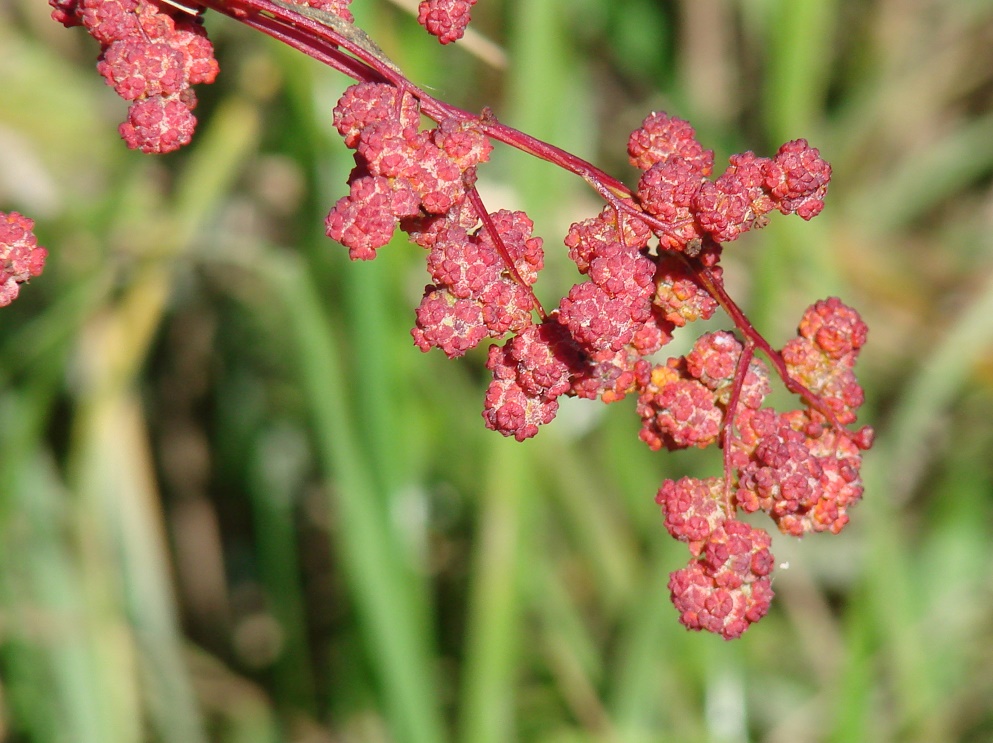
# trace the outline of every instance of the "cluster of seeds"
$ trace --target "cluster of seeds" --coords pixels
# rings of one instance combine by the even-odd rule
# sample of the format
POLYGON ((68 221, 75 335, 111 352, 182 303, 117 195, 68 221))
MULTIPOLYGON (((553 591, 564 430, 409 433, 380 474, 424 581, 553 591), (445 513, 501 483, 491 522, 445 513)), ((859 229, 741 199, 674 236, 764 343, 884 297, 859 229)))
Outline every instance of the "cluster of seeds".
POLYGON ((509 339, 490 346, 486 365, 493 377, 485 396, 483 416, 487 427, 523 441, 555 417, 561 395, 613 402, 636 394, 642 440, 653 449, 723 446, 724 477, 663 483, 657 497, 671 534, 690 545, 690 564, 672 575, 670 590, 684 625, 734 638, 767 612, 772 595, 770 535, 735 518, 739 512, 766 511, 782 532, 799 536, 814 531, 838 532, 848 521, 847 509, 861 497, 860 454, 872 443, 871 429, 848 430, 863 397, 852 368, 867 331, 857 313, 834 298, 816 304, 805 313, 797 336, 778 354, 791 381, 803 386, 816 405, 782 414, 762 405, 770 390, 769 371, 731 332, 704 333, 688 354, 659 363, 652 360, 678 327, 712 316, 719 305, 700 273, 719 283, 722 245, 767 222, 771 211, 811 218, 821 211, 830 175, 830 166, 803 139, 785 144, 772 159, 745 153, 733 156, 725 172, 712 181, 713 154, 698 143, 688 122, 660 113, 651 114, 628 140, 631 163, 644 170, 632 199, 645 217, 608 205, 597 215, 573 224, 564 239, 568 253, 585 279, 572 287, 556 308, 546 313, 530 290, 542 265, 542 241, 532 235, 532 222, 521 212, 484 213, 474 187, 477 166, 490 150, 482 123, 444 120, 434 129, 420 131, 418 102, 412 95, 388 84, 361 83, 347 90, 335 110, 335 124, 356 153, 350 192, 328 214, 328 234, 345 245, 354 258, 372 258, 399 227, 426 250, 431 281, 416 312, 415 344, 456 358, 486 339, 509 339))
POLYGON ((219 71, 212 47, 197 17, 145 0, 50 0, 54 18, 68 27, 83 26, 101 47, 97 70, 122 98, 130 102, 127 120, 118 128, 128 147, 151 153, 171 152, 190 142, 197 121, 192 113, 197 101, 192 85, 212 82, 219 71))
POLYGON ((418 22, 431 34, 437 37, 442 44, 446 44, 456 41, 462 37, 471 19, 470 15, 472 7, 477 0, 421 0, 418 7, 418 22))
POLYGON ((19 293, 21 284, 42 273, 48 252, 37 244, 37 239, 33 233, 34 221, 16 212, 5 213, 0 211, 0 307, 5 307, 15 300, 19 293))
MULTIPOLYGON (((524 441, 555 417, 562 395, 613 403, 631 394, 641 421, 640 437, 652 450, 718 446, 723 450, 723 476, 663 482, 656 496, 670 534, 689 546, 689 564, 671 575, 669 590, 684 625, 734 638, 767 612, 772 596, 770 534, 738 519, 738 514, 764 511, 786 535, 841 531, 862 493, 861 456, 872 444, 871 428, 850 429, 864 398, 853 368, 868 331, 857 312, 833 297, 807 309, 795 337, 777 352, 752 327, 724 290, 720 262, 724 245, 768 223, 772 211, 811 219, 822 210, 832 168, 804 139, 787 142, 770 159, 747 152, 732 156, 724 172, 713 178, 714 154, 700 145, 689 123, 663 113, 651 113, 628 139, 629 160, 641 173, 633 191, 575 157, 499 124, 489 112, 479 119, 429 97, 389 64, 370 68, 344 53, 365 35, 334 30, 351 20, 347 0, 306 0, 299 5, 336 16, 334 24, 313 28, 314 11, 301 14, 311 24, 281 25, 291 4, 270 0, 241 0, 229 9, 224 0, 203 1, 345 71, 360 81, 346 90, 333 112, 335 126, 355 155, 348 190, 326 216, 326 234, 346 247, 353 259, 372 260, 399 229, 426 251, 429 280, 415 314, 414 343, 425 352, 435 347, 453 359, 491 339, 486 365, 492 376, 482 409, 486 427, 524 441), (543 265, 543 243, 524 211, 487 211, 475 187, 477 167, 490 156, 492 136, 586 177, 608 201, 601 213, 572 224, 563 241, 582 278, 549 312, 538 301, 532 288, 543 265), (739 331, 703 333, 689 353, 661 362, 656 358, 676 329, 713 316, 720 305, 727 309, 739 331), (803 400, 801 408, 783 413, 765 405, 771 374, 755 351, 763 351, 783 383, 803 400), (331 33, 308 41, 307 31, 331 33), (437 125, 422 129, 422 115, 437 125)), ((177 17, 150 0, 51 0, 55 18, 68 26, 81 25, 101 43, 100 72, 132 106, 121 132, 130 146, 151 152, 167 152, 188 142, 193 130, 193 84, 212 81, 218 70, 209 44, 195 16, 177 17)), ((445 44, 462 37, 475 0, 423 0, 417 20, 445 44)), ((16 296, 17 283, 40 271, 45 251, 24 252, 26 237, 7 240, 1 299, 16 296)), ((22 224, 11 214, 0 239, 22 224)))

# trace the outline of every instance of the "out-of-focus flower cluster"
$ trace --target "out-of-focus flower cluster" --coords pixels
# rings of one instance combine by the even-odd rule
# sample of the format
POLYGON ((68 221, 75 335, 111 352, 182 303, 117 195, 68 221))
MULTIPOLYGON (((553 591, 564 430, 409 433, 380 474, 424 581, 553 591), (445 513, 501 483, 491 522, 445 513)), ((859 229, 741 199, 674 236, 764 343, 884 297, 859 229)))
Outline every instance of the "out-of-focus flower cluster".
POLYGON ((421 0, 418 7, 418 22, 431 34, 437 37, 442 44, 446 44, 456 41, 462 37, 470 21, 471 9, 477 0, 421 0))
POLYGON ((164 153, 178 149, 191 140, 197 119, 192 113, 197 101, 192 85, 212 82, 219 71, 212 47, 197 18, 149 0, 50 0, 54 19, 69 27, 82 25, 101 47, 97 70, 122 98, 130 102, 127 120, 118 127, 122 137, 130 148, 150 153, 164 153))
POLYGON ((16 212, 5 213, 0 211, 0 307, 5 307, 17 298, 21 284, 42 273, 48 252, 37 244, 37 239, 33 233, 34 221, 16 212))

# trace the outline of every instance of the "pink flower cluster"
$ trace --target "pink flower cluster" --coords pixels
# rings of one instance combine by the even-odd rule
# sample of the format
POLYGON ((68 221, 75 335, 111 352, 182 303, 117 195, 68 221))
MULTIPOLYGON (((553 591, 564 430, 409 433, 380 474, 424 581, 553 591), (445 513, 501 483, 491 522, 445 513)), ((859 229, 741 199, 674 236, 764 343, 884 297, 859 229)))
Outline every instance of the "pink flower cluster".
POLYGON ((673 603, 680 615, 680 622, 689 629, 710 631, 729 639, 736 638, 768 612, 773 596, 770 576, 775 562, 769 548, 772 541, 768 533, 728 516, 724 505, 724 484, 718 477, 701 480, 685 478, 678 481, 665 481, 655 498, 665 514, 665 526, 673 537, 688 544, 692 557, 688 566, 672 573, 668 585, 673 603))
POLYGON ((653 449, 720 446, 724 449, 725 477, 664 483, 658 495, 670 533, 690 545, 691 563, 670 578, 671 596, 685 626, 735 638, 767 611, 772 598, 770 535, 735 518, 738 512, 766 511, 784 533, 837 532, 848 522, 848 508, 861 497, 860 453, 871 445, 871 429, 848 431, 863 397, 852 368, 867 331, 857 313, 833 298, 816 304, 805 313, 797 336, 780 353, 764 345, 792 390, 802 389, 811 407, 782 414, 762 405, 770 390, 769 371, 754 355, 755 339, 743 343, 729 332, 705 333, 686 355, 656 364, 652 359, 678 327, 712 316, 721 301, 730 301, 721 289, 721 245, 766 222, 772 210, 809 219, 821 211, 830 175, 830 166, 803 139, 785 144, 772 159, 748 153, 733 156, 725 173, 712 181, 713 154, 700 146, 689 123, 663 114, 651 114, 629 140, 630 160, 644 171, 627 209, 611 203, 595 216, 572 224, 564 240, 568 253, 585 279, 573 286, 555 309, 546 313, 530 290, 543 263, 541 239, 532 236, 532 223, 522 212, 486 212, 474 189, 476 167, 490 153, 484 121, 443 119, 436 129, 420 131, 418 102, 410 92, 386 84, 364 83, 348 89, 335 110, 335 124, 356 153, 350 193, 328 215, 328 234, 348 247, 353 258, 371 258, 392 236, 397 225, 426 250, 431 281, 416 312, 415 343, 424 351, 436 346, 450 357, 460 356, 486 339, 510 338, 490 347, 486 364, 493 377, 486 394, 483 415, 486 426, 523 441, 555 417, 562 394, 611 402, 635 393, 643 441, 653 449))
POLYGON ((409 93, 387 84, 363 83, 349 87, 334 110, 334 123, 348 146, 356 150, 356 166, 350 176, 350 194, 339 201, 327 216, 326 234, 347 247, 352 259, 372 259, 376 250, 389 242, 400 220, 405 231, 418 236, 415 240, 426 247, 432 244, 446 224, 458 224, 462 203, 475 180, 475 165, 486 160, 492 147, 480 128, 471 122, 444 121, 436 128, 424 131, 419 130, 420 112, 418 101, 409 93))
MULTIPOLYGON (((723 478, 666 480, 656 495, 670 534, 689 545, 690 563, 670 576, 669 589, 683 625, 734 638, 767 612, 772 598, 770 536, 736 517, 763 510, 783 533, 840 532, 862 494, 861 459, 874 437, 869 427, 851 429, 864 396, 853 369, 868 330, 856 311, 832 297, 807 309, 795 337, 777 351, 758 333, 725 290, 720 262, 724 246, 751 229, 766 226, 773 211, 809 220, 822 210, 832 168, 803 138, 785 143, 771 159, 749 152, 733 155, 723 173, 713 179, 714 153, 702 147, 687 121, 653 112, 628 139, 629 162, 641 172, 634 191, 587 162, 498 122, 490 111, 479 118, 439 101, 415 86, 391 63, 365 64, 370 55, 384 61, 373 41, 351 25, 347 0, 305 0, 299 13, 278 0, 202 0, 203 4, 259 29, 357 79, 334 108, 334 125, 355 152, 348 193, 327 214, 326 234, 346 247, 352 259, 371 260, 399 229, 425 250, 429 276, 411 333, 417 347, 459 357, 490 338, 486 366, 492 377, 484 398, 484 425, 521 441, 555 418, 562 395, 613 403, 631 394, 637 401, 641 438, 652 450, 716 446, 723 450, 723 478), (488 211, 475 187, 477 166, 490 158, 491 137, 583 176, 608 202, 600 213, 571 225, 563 242, 582 279, 548 312, 532 290, 544 262, 543 245, 524 211, 488 211), (711 318, 722 306, 739 331, 702 334, 688 353, 660 363, 656 357, 679 327, 711 318), (771 369, 804 406, 784 413, 763 405, 770 390, 771 369), (437 124, 424 129, 422 116, 437 124), (760 350, 770 366, 754 358, 760 350)), ((132 108, 120 131, 130 146, 164 153, 188 142, 194 128, 192 84, 212 81, 218 69, 197 17, 175 15, 152 0, 50 0, 56 21, 85 27, 102 45, 99 71, 132 108)), ((0 304, 16 296, 17 283, 40 271, 45 252, 28 240, 30 222, 13 214, 0 224, 0 246, 7 245, 0 304)), ((445 44, 461 38, 476 0, 422 0, 417 20, 445 44)))
POLYGON ((16 212, 5 213, 0 211, 0 307, 5 307, 17 298, 21 284, 42 273, 48 252, 37 244, 37 239, 33 233, 34 221, 16 212))
POLYGON ((663 248, 697 254, 706 237, 719 244, 732 241, 753 227, 765 225, 767 213, 777 209, 784 214, 796 213, 807 221, 821 212, 832 169, 804 139, 784 143, 774 158, 757 157, 751 152, 733 155, 725 172, 714 181, 708 179, 713 167, 713 152, 702 148, 696 140, 691 126, 686 122, 663 113, 652 113, 629 138, 628 151, 632 164, 644 170, 638 185, 636 197, 645 211, 654 216, 664 225, 659 238, 663 248))
POLYGON ((437 37, 442 44, 446 44, 456 41, 462 37, 470 21, 471 7, 476 4, 476 0, 421 0, 418 7, 418 22, 431 34, 437 37))
POLYGON ((641 439, 653 450, 664 448, 674 450, 694 446, 703 448, 717 442, 725 427, 725 415, 734 383, 739 380, 741 386, 737 402, 740 409, 757 409, 770 390, 768 374, 761 362, 753 361, 740 376, 738 367, 742 346, 731 333, 722 331, 703 335, 685 357, 673 358, 653 368, 649 383, 639 392, 638 411, 642 419, 641 439))
POLYGON ((861 452, 871 447, 873 432, 868 426, 851 431, 836 424, 853 423, 864 396, 852 370, 859 350, 866 340, 867 328, 857 313, 834 297, 807 308, 797 334, 781 351, 791 377, 800 381, 815 394, 834 418, 835 426, 814 408, 780 413, 768 408, 740 411, 734 420, 738 433, 733 439, 730 460, 737 471, 736 504, 746 512, 762 510, 769 514, 782 532, 796 536, 822 531, 839 532, 848 523, 848 508, 862 497, 862 483, 860 478, 861 452))
POLYGON ((192 84, 212 83, 218 72, 212 46, 197 19, 148 0, 50 0, 54 19, 69 27, 82 25, 102 46, 97 70, 122 98, 130 102, 127 120, 118 127, 122 137, 130 148, 150 153, 163 153, 175 150, 191 141, 196 122, 192 112, 197 103, 192 84))
MULTIPOLYGON (((766 511, 781 532, 798 537, 820 531, 840 532, 848 521, 848 509, 862 497, 861 454, 872 444, 872 430, 866 426, 852 433, 837 421, 853 422, 863 396, 851 373, 859 347, 865 342, 866 326, 854 311, 833 297, 809 308, 800 324, 798 337, 786 344, 781 356, 803 358, 812 390, 835 416, 833 423, 814 408, 781 413, 761 405, 770 389, 766 367, 753 359, 742 369, 743 346, 729 333, 719 332, 701 336, 690 353, 653 369, 652 382, 638 399, 643 422, 642 437, 651 447, 672 449, 721 443, 725 448, 726 477, 701 480, 687 478, 663 483, 656 500, 662 508, 667 528, 674 537, 690 544, 690 565, 672 574, 669 586, 673 602, 687 628, 712 630, 731 640, 766 613, 773 592, 767 577, 772 565, 768 533, 734 519, 736 512, 766 511), (715 539, 740 557, 735 560, 714 559, 715 539)), ((792 378, 797 379, 796 367, 789 366, 792 378)))

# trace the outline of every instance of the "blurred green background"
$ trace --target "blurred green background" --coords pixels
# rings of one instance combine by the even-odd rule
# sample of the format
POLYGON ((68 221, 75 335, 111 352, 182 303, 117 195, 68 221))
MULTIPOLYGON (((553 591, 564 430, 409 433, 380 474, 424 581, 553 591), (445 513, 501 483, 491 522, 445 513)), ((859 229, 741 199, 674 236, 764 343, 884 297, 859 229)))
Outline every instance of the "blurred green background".
MULTIPOLYGON (((684 565, 686 550, 667 536, 652 497, 663 478, 718 473, 718 452, 652 453, 638 441, 634 402, 566 405, 536 439, 519 445, 484 429, 480 415, 486 379, 482 349, 455 363, 414 349, 408 332, 426 276, 422 251, 399 239, 372 263, 354 264, 323 233, 323 216, 345 189, 351 160, 329 123, 345 78, 215 14, 205 19, 223 70, 216 85, 198 88, 200 127, 190 148, 156 158, 125 150, 115 130, 126 109, 94 71, 95 42, 50 20, 44 0, 1 0, 0 5, 0 209, 28 213, 50 255, 46 271, 0 314, 0 742, 227 743, 653 742, 993 741, 993 3, 988 0, 480 0, 474 27, 508 55, 506 68, 426 37, 405 11, 383 0, 356 0, 358 20, 416 80, 464 109, 490 105, 502 120, 574 151, 626 180, 625 137, 656 108, 690 119, 721 162, 740 149, 770 155, 784 140, 806 136, 835 167, 826 211, 811 223, 784 217, 727 248, 727 285, 775 346, 790 337, 805 305, 834 293, 860 310, 872 329, 858 369, 869 398, 863 416, 880 434, 865 464, 866 495, 843 534, 775 541, 777 599, 769 616, 735 643, 683 630, 667 598, 667 573, 684 565)), ((578 180, 500 147, 480 177, 489 208, 527 208, 546 241, 548 267, 538 292, 552 306, 574 280, 561 241, 568 223, 599 210, 594 194, 578 180)), ((693 339, 685 333, 669 349, 678 355, 693 339)))

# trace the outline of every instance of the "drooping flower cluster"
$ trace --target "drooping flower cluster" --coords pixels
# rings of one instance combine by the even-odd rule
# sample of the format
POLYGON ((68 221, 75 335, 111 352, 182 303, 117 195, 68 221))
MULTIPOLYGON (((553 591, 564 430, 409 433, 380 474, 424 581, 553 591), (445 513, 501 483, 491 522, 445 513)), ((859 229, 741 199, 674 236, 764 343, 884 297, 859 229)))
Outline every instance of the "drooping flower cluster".
POLYGON ((733 385, 737 379, 742 383, 737 404, 744 409, 757 409, 769 391, 768 375, 763 364, 756 361, 750 364, 743 377, 738 374, 738 361, 743 347, 731 334, 723 331, 703 335, 685 357, 673 358, 653 368, 649 382, 639 393, 638 411, 642 418, 641 438, 653 451, 662 448, 673 450, 694 446, 702 448, 718 442, 725 425, 725 416, 733 385))
POLYGON ((735 638, 767 612, 772 597, 770 535, 735 518, 738 512, 766 511, 783 532, 799 536, 812 531, 838 531, 846 524, 848 508, 861 497, 860 455, 871 443, 871 430, 848 431, 863 397, 852 368, 867 331, 857 313, 834 298, 815 304, 804 316, 798 336, 778 352, 764 345, 792 390, 802 389, 811 407, 783 413, 762 406, 770 390, 769 372, 753 355, 757 338, 749 337, 746 346, 728 331, 704 334, 687 355, 656 364, 651 357, 669 341, 675 328, 712 316, 721 302, 727 303, 719 263, 723 244, 766 222, 772 210, 809 219, 822 209, 831 167, 803 139, 785 144, 772 159, 748 153, 733 156, 725 172, 712 181, 713 153, 701 147, 688 123, 661 113, 651 114, 629 139, 630 162, 644 171, 632 199, 572 225, 565 238, 566 249, 585 280, 573 286, 555 309, 546 314, 530 290, 542 265, 541 239, 532 236, 532 222, 521 212, 484 213, 474 187, 476 167, 490 152, 483 120, 442 120, 436 129, 420 131, 418 102, 410 92, 385 84, 364 83, 348 89, 335 110, 335 124, 356 153, 350 194, 339 201, 327 218, 328 234, 346 245, 353 258, 371 258, 392 236, 397 225, 426 250, 430 283, 416 312, 415 343, 424 351, 436 346, 450 357, 460 356, 487 338, 511 338, 489 349, 487 367, 494 376, 486 392, 483 415, 487 427, 524 441, 555 417, 561 394, 612 402, 634 393, 642 422, 641 437, 652 449, 721 446, 724 450, 725 477, 664 483, 658 495, 670 532, 690 545, 690 564, 670 577, 672 599, 685 626, 735 638))
POLYGON ((867 328, 857 313, 834 298, 816 303, 805 312, 796 337, 781 352, 791 376, 815 393, 834 419, 833 425, 820 410, 810 409, 779 413, 770 409, 742 410, 735 419, 737 432, 729 457, 737 472, 736 504, 747 512, 765 510, 784 533, 800 536, 810 532, 829 531, 836 534, 848 523, 848 508, 862 497, 862 485, 860 477, 861 452, 872 445, 872 429, 864 427, 852 432, 838 424, 854 423, 857 409, 863 403, 863 393, 854 376, 853 368, 859 350, 866 340, 867 328))
POLYGON ((523 441, 555 416, 561 394, 613 402, 635 392, 642 421, 641 437, 652 449, 724 446, 725 478, 664 484, 658 496, 673 535, 690 543, 691 564, 673 574, 669 590, 685 625, 734 638, 766 612, 771 598, 769 534, 736 520, 737 511, 765 510, 783 532, 839 531, 847 521, 847 509, 861 497, 860 453, 871 444, 871 430, 847 431, 863 398, 852 369, 867 330, 855 312, 834 298, 818 303, 805 314, 798 336, 776 356, 788 381, 801 386, 813 401, 810 408, 783 413, 761 406, 770 389, 768 371, 732 333, 704 334, 686 356, 654 364, 649 358, 669 341, 673 329, 712 315, 718 307, 721 245, 764 223, 772 210, 809 219, 821 210, 831 168, 802 139, 785 144, 773 159, 746 153, 732 157, 725 173, 712 181, 713 154, 700 146, 686 121, 653 113, 629 139, 630 162, 644 171, 634 197, 642 213, 609 205, 598 215, 571 225, 564 242, 584 280, 574 286, 552 312, 545 314, 530 291, 541 265, 541 246, 526 215, 515 212, 484 213, 472 197, 476 166, 489 153, 483 128, 444 120, 437 129, 421 133, 414 124, 419 109, 408 94, 388 85, 364 84, 348 90, 335 111, 336 125, 357 153, 351 193, 329 214, 329 232, 359 258, 372 257, 398 225, 429 252, 427 263, 432 280, 416 313, 415 342, 423 351, 435 346, 454 358, 489 338, 512 336, 504 345, 491 345, 486 366, 494 376, 486 394, 483 413, 486 426, 523 441), (458 130, 470 159, 458 162, 439 137, 458 130), (376 199, 355 187, 377 178, 376 199), (442 152, 450 167, 423 169, 442 152), (676 522, 695 525, 685 533, 676 522))
POLYGON ((728 516, 723 504, 724 484, 718 477, 699 480, 684 478, 678 481, 665 481, 655 499, 666 515, 665 526, 673 537, 688 544, 692 557, 686 568, 672 572, 668 585, 674 605, 680 616, 680 622, 689 629, 710 631, 729 639, 739 637, 750 625, 767 614, 773 595, 770 576, 775 562, 770 551, 771 537, 764 531, 728 516))
MULTIPOLYGON (((795 536, 821 531, 839 532, 848 521, 847 509, 862 497, 861 453, 872 445, 872 430, 866 427, 853 432, 841 427, 837 421, 853 422, 863 396, 851 373, 859 346, 865 341, 866 327, 854 311, 833 297, 806 310, 797 337, 784 347, 783 358, 794 348, 813 349, 806 356, 812 387, 827 410, 838 411, 834 424, 814 408, 781 413, 761 405, 770 389, 765 366, 752 359, 744 372, 740 369, 743 347, 729 332, 703 335, 690 353, 654 370, 653 382, 638 400, 643 420, 642 438, 652 447, 678 448, 709 445, 727 432, 726 478, 666 480, 656 496, 671 535, 690 544, 690 565, 672 574, 669 586, 673 601, 688 628, 712 630, 731 640, 766 612, 773 592, 766 577, 771 563, 768 534, 733 519, 736 511, 765 511, 783 533, 795 536), (722 543, 732 525, 743 541, 737 541, 739 554, 753 553, 750 571, 739 569, 729 578, 721 561, 714 563, 710 546, 716 533, 722 543)), ((801 378, 789 367, 792 378, 801 378)))
POLYGON ((437 37, 442 44, 446 44, 456 41, 462 37, 471 19, 471 9, 477 0, 421 0, 418 7, 418 22, 431 34, 437 37))
POLYGON ((21 284, 42 273, 48 252, 37 244, 37 239, 33 233, 34 221, 16 212, 5 213, 0 211, 0 307, 5 307, 15 300, 19 293, 21 284))
POLYGON ((82 26, 102 45, 97 70, 122 98, 130 102, 127 120, 118 127, 122 137, 130 148, 150 153, 163 153, 175 150, 191 141, 196 122, 192 112, 197 102, 192 85, 212 82, 219 71, 212 47, 197 18, 147 0, 50 0, 54 19, 69 27, 82 26))
MULTIPOLYGON (((371 260, 399 229, 426 251, 429 281, 415 314, 414 343, 456 358, 492 338, 485 365, 492 375, 482 411, 486 427, 524 441, 555 417, 561 395, 612 402, 636 396, 642 440, 654 450, 718 445, 723 451, 724 477, 665 481, 656 495, 670 534, 689 545, 690 563, 670 576, 669 589, 683 625, 734 638, 767 612, 772 598, 770 536, 737 518, 738 513, 766 512, 783 533, 839 532, 862 493, 861 454, 872 445, 871 428, 849 429, 864 398, 853 368, 868 331, 857 312, 832 297, 807 309, 796 336, 778 352, 756 331, 725 290, 720 260, 725 244, 766 223, 774 210, 809 220, 822 209, 832 169, 803 138, 785 143, 772 158, 742 152, 714 179, 714 153, 702 147, 689 123, 661 112, 650 114, 628 140, 629 160, 641 173, 633 191, 588 163, 499 123, 489 111, 478 118, 437 100, 411 83, 392 63, 369 65, 362 61, 379 48, 351 23, 347 0, 302 0, 300 4, 337 16, 329 19, 276 0, 201 0, 205 5, 248 23, 356 78, 334 108, 334 125, 355 152, 348 192, 326 216, 326 234, 346 247, 352 259, 371 260), (524 211, 487 211, 475 187, 477 166, 489 158, 494 138, 583 176, 608 202, 599 214, 572 224, 563 242, 582 277, 549 312, 532 291, 543 263, 543 244, 524 211), (676 329, 713 316, 721 306, 739 331, 706 333, 687 354, 659 363, 655 357, 676 329), (756 351, 805 405, 786 413, 764 406, 772 375, 756 351), (437 124, 422 129, 422 116, 437 124)), ((100 71, 122 96, 133 102, 129 121, 120 128, 130 146, 161 153, 187 142, 192 132, 193 83, 212 81, 217 67, 197 20, 174 17, 149 0, 51 0, 57 21, 84 26, 102 44, 100 71)), ((476 0, 422 0, 417 20, 444 44, 461 38, 476 0)))

